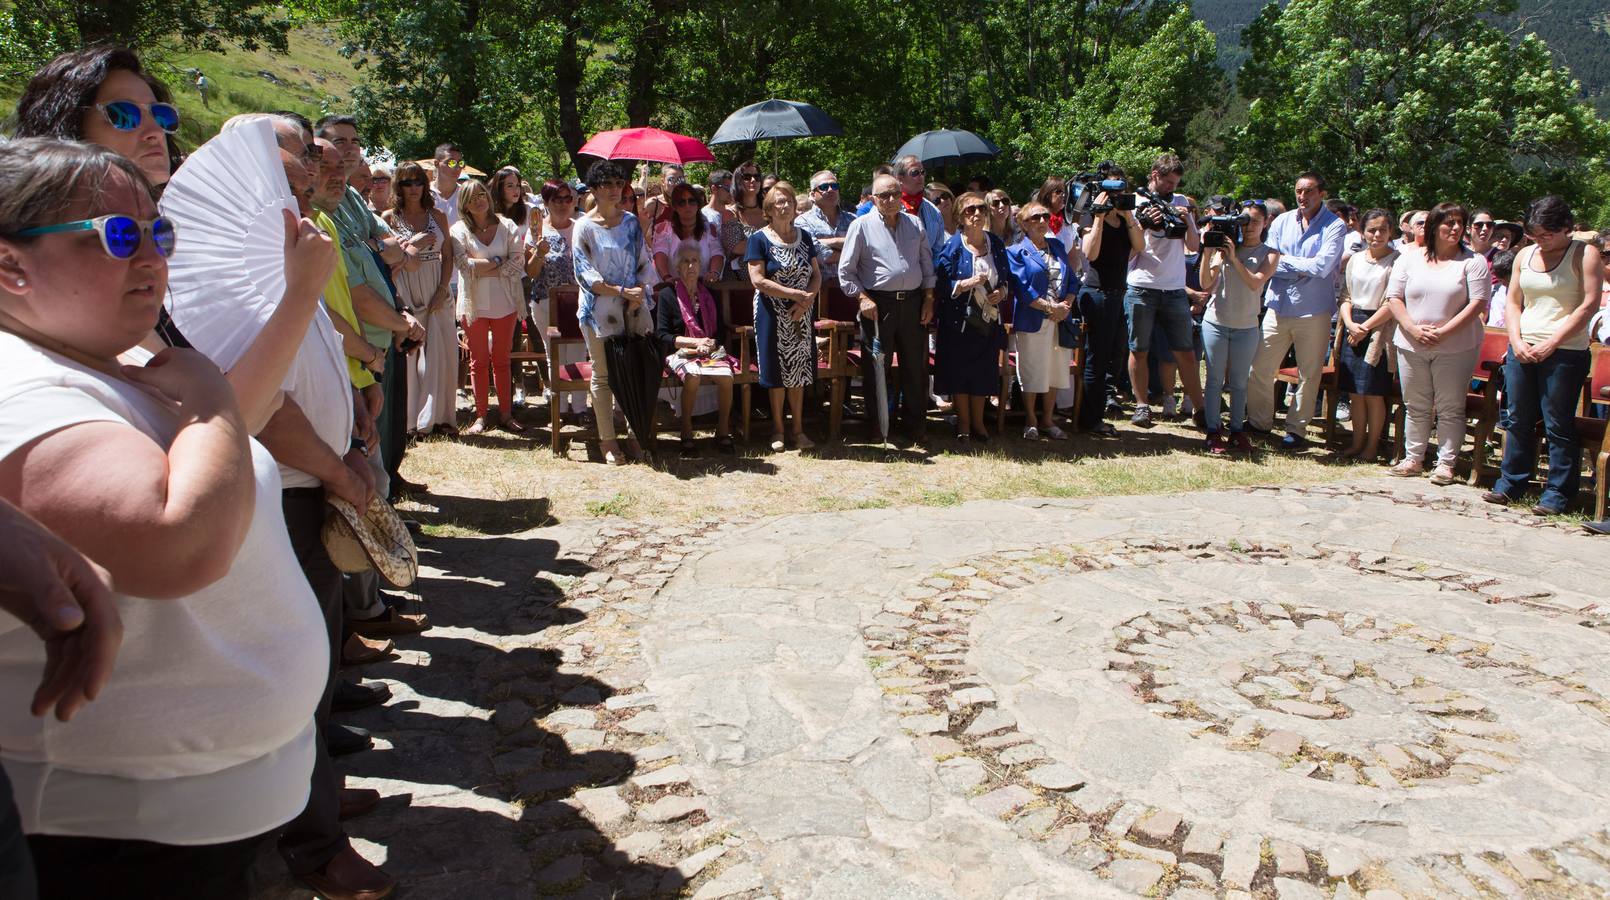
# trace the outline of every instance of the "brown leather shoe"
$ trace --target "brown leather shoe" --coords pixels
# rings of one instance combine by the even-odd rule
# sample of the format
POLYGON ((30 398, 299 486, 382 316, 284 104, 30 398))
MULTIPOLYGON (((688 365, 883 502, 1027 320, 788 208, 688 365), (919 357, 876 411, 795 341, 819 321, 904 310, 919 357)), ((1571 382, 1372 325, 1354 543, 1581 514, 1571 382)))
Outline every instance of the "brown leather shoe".
POLYGON ((406 614, 389 607, 381 615, 368 619, 347 618, 346 624, 354 633, 371 637, 419 633, 429 627, 428 615, 422 614, 406 614))
POLYGON ((325 900, 380 900, 392 894, 396 887, 397 880, 366 860, 349 845, 320 870, 300 876, 300 880, 325 900))
POLYGON ((381 795, 377 790, 356 788, 341 788, 339 794, 339 820, 343 821, 363 815, 373 810, 380 803, 381 795))
POLYGON ((373 640, 356 633, 347 638, 342 650, 342 665, 359 665, 377 661, 386 657, 393 648, 393 642, 389 640, 373 640))

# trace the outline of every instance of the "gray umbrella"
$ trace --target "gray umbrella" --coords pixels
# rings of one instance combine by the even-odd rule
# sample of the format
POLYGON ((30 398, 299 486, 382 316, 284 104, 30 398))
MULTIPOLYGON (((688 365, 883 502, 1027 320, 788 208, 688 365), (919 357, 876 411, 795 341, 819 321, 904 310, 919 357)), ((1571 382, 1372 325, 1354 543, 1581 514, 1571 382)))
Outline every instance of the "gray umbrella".
POLYGON ((909 140, 896 151, 894 159, 913 154, 927 166, 946 166, 995 159, 1000 153, 1000 148, 987 139, 966 130, 936 130, 923 133, 909 140))
POLYGON ((874 392, 880 442, 887 443, 889 430, 889 407, 886 370, 884 365, 885 355, 881 346, 879 322, 874 317, 874 338, 867 350, 872 365, 874 392))
POLYGON ((777 162, 776 140, 823 136, 842 136, 843 128, 818 107, 807 103, 775 99, 770 99, 740 108, 725 119, 708 142, 709 146, 770 140, 774 142, 774 170, 777 162))

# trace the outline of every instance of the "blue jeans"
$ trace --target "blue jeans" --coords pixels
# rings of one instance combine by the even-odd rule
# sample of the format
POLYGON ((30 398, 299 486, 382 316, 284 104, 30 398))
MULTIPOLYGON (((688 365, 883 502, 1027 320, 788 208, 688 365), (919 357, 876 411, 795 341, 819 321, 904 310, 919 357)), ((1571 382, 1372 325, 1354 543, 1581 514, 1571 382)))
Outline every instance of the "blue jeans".
POLYGON ((1168 346, 1156 348, 1158 352, 1176 351, 1182 352, 1194 349, 1192 331, 1193 323, 1188 296, 1184 290, 1160 290, 1130 285, 1127 289, 1124 299, 1125 312, 1129 323, 1129 348, 1131 352, 1145 353, 1151 351, 1154 323, 1161 325, 1168 346))
POLYGON ((1511 497, 1519 496, 1530 481, 1536 469, 1536 445, 1533 437, 1538 419, 1542 418, 1548 443, 1549 466, 1546 484, 1538 505, 1553 511, 1562 511, 1578 491, 1580 439, 1575 426, 1575 407, 1590 365, 1590 353, 1586 350, 1556 350, 1542 362, 1526 364, 1518 361, 1511 350, 1504 362, 1505 393, 1508 399, 1508 435, 1501 464, 1501 474, 1493 490, 1511 497))
POLYGON ((1207 431, 1211 433, 1219 432, 1221 423, 1221 399, 1224 386, 1228 384, 1230 391, 1231 433, 1239 432, 1244 422, 1248 383, 1252 361, 1260 342, 1258 327, 1228 328, 1205 319, 1201 324, 1207 362, 1204 405, 1207 431))

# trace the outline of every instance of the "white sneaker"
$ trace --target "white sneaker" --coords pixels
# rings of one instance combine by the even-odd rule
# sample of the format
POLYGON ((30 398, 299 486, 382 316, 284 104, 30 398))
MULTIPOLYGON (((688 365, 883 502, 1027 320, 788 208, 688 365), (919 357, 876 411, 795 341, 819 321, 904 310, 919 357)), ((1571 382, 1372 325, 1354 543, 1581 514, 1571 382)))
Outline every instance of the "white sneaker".
POLYGON ((1171 393, 1166 395, 1161 406, 1161 413, 1164 418, 1171 419, 1175 418, 1177 414, 1177 404, 1176 397, 1171 393))
POLYGON ((1194 402, 1187 396, 1182 398, 1179 404, 1179 415, 1182 417, 1190 417, 1195 411, 1194 402))
POLYGON ((1041 435, 1039 431, 1036 427, 1030 426, 1024 429, 1023 434, 1024 440, 1037 441, 1041 440, 1041 435))
POLYGON ((1338 402, 1336 417, 1338 422, 1348 422, 1351 418, 1351 410, 1350 403, 1346 400, 1338 402))

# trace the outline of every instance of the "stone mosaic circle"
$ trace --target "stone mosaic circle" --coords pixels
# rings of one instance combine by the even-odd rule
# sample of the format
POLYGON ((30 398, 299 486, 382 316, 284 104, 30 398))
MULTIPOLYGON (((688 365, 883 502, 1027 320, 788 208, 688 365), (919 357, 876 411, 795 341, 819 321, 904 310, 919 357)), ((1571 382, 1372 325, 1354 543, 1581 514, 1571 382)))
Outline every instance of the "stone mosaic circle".
MULTIPOLYGON (((1450 570, 1386 554, 1320 546, 1256 546, 1136 538, 988 553, 915 580, 861 630, 870 664, 888 707, 938 766, 941 781, 1045 850, 1130 891, 1155 896, 1361 897, 1373 889, 1423 896, 1525 896, 1553 876, 1538 860, 1582 861, 1590 875, 1605 872, 1593 859, 1610 859, 1604 829, 1610 784, 1600 783, 1610 742, 1610 711, 1603 668, 1579 664, 1603 653, 1602 637, 1580 623, 1552 620, 1519 606, 1495 607, 1491 575, 1450 570)), ((1571 887, 1570 896, 1605 896, 1590 878, 1571 887)))

